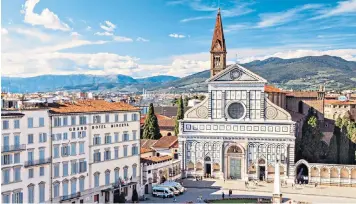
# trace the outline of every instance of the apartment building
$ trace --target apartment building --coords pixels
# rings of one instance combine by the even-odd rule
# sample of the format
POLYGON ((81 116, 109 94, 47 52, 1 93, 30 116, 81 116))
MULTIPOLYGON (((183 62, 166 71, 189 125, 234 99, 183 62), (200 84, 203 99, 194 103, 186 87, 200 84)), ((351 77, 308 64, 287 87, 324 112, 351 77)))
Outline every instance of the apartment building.
POLYGON ((2 111, 1 117, 2 123, 2 182, 1 186, 2 196, 2 203, 40 203, 47 202, 50 197, 49 193, 50 185, 50 162, 51 164, 50 154, 51 150, 49 134, 49 125, 47 109, 29 109, 31 110, 13 111, 2 111))
POLYGON ((50 118, 52 126, 51 131, 53 141, 53 178, 52 182, 53 188, 53 202, 87 202, 111 203, 117 201, 120 192, 124 192, 127 200, 131 200, 133 190, 137 188, 139 184, 140 169, 139 144, 140 127, 139 118, 139 109, 124 103, 111 103, 101 100, 91 100, 89 101, 80 101, 74 104, 67 104, 50 110, 50 118))
POLYGON ((117 201, 120 193, 124 192, 127 200, 131 200, 132 193, 136 187, 139 194, 140 176, 139 136, 140 132, 139 109, 124 103, 111 103, 101 100, 90 100, 67 104, 48 104, 49 107, 36 107, 6 110, 2 109, 2 190, 2 203, 88 203, 101 203, 117 201))

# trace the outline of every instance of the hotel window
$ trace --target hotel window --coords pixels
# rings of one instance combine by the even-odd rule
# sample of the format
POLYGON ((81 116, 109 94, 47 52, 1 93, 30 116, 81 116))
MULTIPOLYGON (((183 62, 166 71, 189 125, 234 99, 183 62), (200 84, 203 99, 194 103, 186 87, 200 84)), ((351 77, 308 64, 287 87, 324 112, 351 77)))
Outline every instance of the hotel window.
POLYGON ((63 145, 61 149, 62 150, 61 154, 62 152, 62 157, 65 157, 70 155, 70 146, 66 145, 63 145))
POLYGON ((82 131, 81 134, 81 138, 85 138, 86 136, 86 131, 82 131))
POLYGON ((122 156, 127 157, 128 153, 127 148, 129 146, 125 145, 124 148, 124 155, 122 156))
POLYGON ((78 191, 76 189, 77 179, 72 179, 71 182, 71 194, 74 194, 78 191))
POLYGON ((128 166, 124 167, 124 180, 127 180, 128 178, 128 167, 126 167, 128 166))
POLYGON ((45 172, 45 167, 40 167, 40 176, 44 176, 45 172))
POLYGON ((135 163, 132 167, 133 172, 132 175, 133 178, 136 178, 137 172, 137 166, 135 163))
POLYGON ((35 177, 34 176, 34 169, 29 169, 28 173, 28 177, 31 178, 35 177))
POLYGON ((96 162, 100 162, 101 160, 101 153, 99 152, 94 152, 94 157, 93 155, 94 159, 94 164, 96 162))
POLYGON ((137 155, 138 153, 138 148, 136 144, 135 144, 133 145, 132 146, 132 155, 137 155))
POLYGON ((10 181, 10 169, 4 169, 3 171, 2 169, 3 179, 2 177, 3 184, 8 184, 10 181))
POLYGON ((105 134, 105 144, 111 144, 111 135, 109 134, 105 134))
POLYGON ((45 133, 39 133, 39 141, 40 143, 44 143, 47 142, 47 134, 45 133))
POLYGON ((2 120, 2 125, 3 123, 2 127, 4 130, 9 129, 9 121, 8 120, 4 120, 3 122, 2 120))
POLYGON ((68 124, 68 117, 63 117, 63 126, 67 126, 68 124))
POLYGON ((56 158, 59 158, 59 146, 57 145, 55 146, 54 147, 54 151, 53 155, 55 155, 52 157, 56 158))
POLYGON ((79 161, 79 173, 81 173, 86 172, 87 168, 87 162, 83 160, 79 161))
POLYGON ((12 196, 12 203, 23 203, 23 193, 21 192, 14 192, 12 196))
POLYGON ((123 141, 129 141, 129 135, 127 131, 124 131, 123 134, 123 141))
POLYGON ((72 126, 76 125, 76 116, 71 116, 71 124, 72 126))
POLYGON ((54 192, 54 198, 60 197, 59 196, 59 185, 61 184, 57 183, 55 183, 53 184, 54 192))
POLYGON ((63 140, 67 140, 68 138, 68 133, 63 133, 63 140))
POLYGON ((134 113, 132 115, 132 121, 137 121, 138 119, 137 115, 138 114, 134 113))
POLYGON ((93 145, 100 145, 101 143, 101 139, 100 135, 94 135, 93 141, 93 145))
POLYGON ((19 182, 21 179, 21 167, 18 167, 14 168, 14 182, 19 182))
POLYGON ((119 142, 119 133, 117 132, 114 133, 114 138, 116 143, 119 142))
POLYGON ((104 160, 110 160, 111 158, 111 151, 109 150, 105 150, 104 155, 104 160))
POLYGON ((28 186, 28 203, 34 203, 34 185, 32 184, 28 186))
POLYGON ((99 179, 100 173, 96 172, 94 175, 94 187, 99 187, 100 183, 99 185, 99 179))
POLYGON ((8 194, 2 194, 2 203, 5 203, 3 204, 7 203, 11 203, 10 200, 10 195, 8 194))
POLYGON ((60 176, 59 170, 60 172, 59 167, 60 169, 60 165, 61 164, 58 163, 54 164, 54 177, 56 178, 60 176))
POLYGON ((72 160, 74 161, 71 161, 71 175, 77 174, 77 164, 76 160, 72 160))
POLYGON ((137 139, 136 136, 137 131, 135 130, 132 131, 133 135, 133 140, 136 140, 137 139))
POLYGON ((84 145, 85 143, 84 142, 80 142, 79 145, 79 154, 84 154, 85 153, 85 149, 84 145))
POLYGON ((58 141, 62 140, 62 134, 61 133, 57 133, 56 136, 56 138, 57 136, 56 141, 58 141))
POLYGON ((79 180, 79 191, 82 192, 85 190, 85 177, 80 177, 79 180))
POLYGON ((110 122, 110 116, 111 115, 107 114, 105 116, 105 122, 108 123, 110 122))
POLYGON ((71 132, 71 139, 76 139, 76 132, 71 132))
POLYGON ((81 116, 79 117, 80 121, 80 125, 83 125, 87 124, 86 121, 86 116, 81 116))
POLYGON ((33 118, 28 118, 28 128, 33 128, 33 118))
POLYGON ((105 173, 105 185, 109 185, 110 183, 110 172, 108 169, 105 173))
POLYGON ((20 120, 14 120, 14 129, 19 129, 20 127, 20 120))
POLYGON ((28 144, 33 144, 34 143, 33 138, 33 134, 28 134, 28 144))
POLYGON ((124 122, 128 121, 127 120, 127 114, 124 114, 124 122))
POLYGON ((114 150, 115 159, 118 159, 119 157, 119 147, 115 147, 114 150))
POLYGON ((14 156, 14 164, 20 163, 20 153, 15 153, 14 156))
POLYGON ((115 114, 115 122, 119 122, 119 114, 115 114))
POLYGON ((76 154, 76 143, 71 143, 71 156, 75 156, 76 154))
POLYGON ((63 181, 62 189, 63 187, 62 194, 64 196, 68 196, 68 180, 67 180, 63 181))
POLYGON ((115 176, 115 182, 118 182, 120 178, 119 175, 119 168, 115 168, 114 172, 115 176))
POLYGON ((101 116, 100 115, 97 115, 93 116, 93 123, 101 123, 101 116))
POLYGON ((39 201, 40 203, 44 203, 45 201, 45 184, 44 183, 40 183, 39 186, 39 201))

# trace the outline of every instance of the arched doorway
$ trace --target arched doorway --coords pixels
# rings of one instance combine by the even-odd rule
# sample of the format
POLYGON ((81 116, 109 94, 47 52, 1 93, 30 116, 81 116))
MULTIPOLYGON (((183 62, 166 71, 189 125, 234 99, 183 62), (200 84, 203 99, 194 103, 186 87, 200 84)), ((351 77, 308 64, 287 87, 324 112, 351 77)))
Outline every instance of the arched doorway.
POLYGON ((211 159, 208 155, 207 158, 206 156, 204 160, 205 166, 205 172, 204 172, 206 177, 210 177, 211 175, 211 159))
POLYGON ((300 163, 296 168, 296 177, 297 183, 306 183, 306 185, 309 181, 309 171, 308 166, 304 163, 300 163))
POLYGON ((304 114, 303 113, 303 103, 304 102, 300 101, 298 103, 298 113, 304 114))
POLYGON ((266 168, 266 160, 261 158, 261 159, 258 160, 258 166, 259 176, 259 180, 263 181, 264 179, 265 181, 266 175, 265 176, 266 168))
POLYGON ((242 165, 243 151, 239 146, 235 145, 231 145, 227 150, 226 154, 227 158, 227 173, 228 179, 241 179, 242 177, 242 165))

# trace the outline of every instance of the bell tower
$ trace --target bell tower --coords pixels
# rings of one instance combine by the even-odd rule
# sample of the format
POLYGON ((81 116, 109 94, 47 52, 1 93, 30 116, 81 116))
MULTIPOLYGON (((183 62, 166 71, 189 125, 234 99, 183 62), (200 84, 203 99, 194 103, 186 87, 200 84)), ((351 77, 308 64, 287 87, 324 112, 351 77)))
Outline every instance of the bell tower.
POLYGON ((210 52, 211 54, 211 66, 210 70, 211 74, 210 77, 214 76, 215 75, 219 72, 226 68, 226 48, 224 35, 223 30, 222 21, 220 11, 220 7, 218 10, 214 31, 211 48, 210 52))

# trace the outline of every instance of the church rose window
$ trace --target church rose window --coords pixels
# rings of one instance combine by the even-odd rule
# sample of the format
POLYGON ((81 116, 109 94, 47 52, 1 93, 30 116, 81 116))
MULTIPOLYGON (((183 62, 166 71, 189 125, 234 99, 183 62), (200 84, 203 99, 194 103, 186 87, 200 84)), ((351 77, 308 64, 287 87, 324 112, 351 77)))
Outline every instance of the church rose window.
POLYGON ((233 119, 239 119, 243 117, 245 111, 243 106, 242 104, 238 102, 235 102, 230 104, 227 110, 229 116, 233 119))

